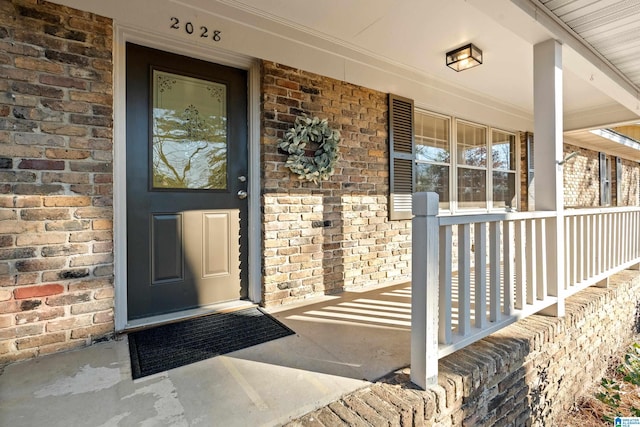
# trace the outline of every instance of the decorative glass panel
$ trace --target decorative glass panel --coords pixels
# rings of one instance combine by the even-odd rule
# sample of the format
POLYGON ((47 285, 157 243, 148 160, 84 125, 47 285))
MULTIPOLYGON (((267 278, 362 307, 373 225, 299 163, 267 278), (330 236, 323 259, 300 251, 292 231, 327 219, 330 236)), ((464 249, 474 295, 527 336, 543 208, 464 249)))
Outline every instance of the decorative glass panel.
POLYGON ((486 171, 479 169, 471 169, 459 167, 458 170, 458 206, 461 208, 485 208, 487 204, 486 201, 486 171))
POLYGON ((516 208, 516 174, 512 172, 493 172, 493 206, 496 208, 516 208))
POLYGON ((439 196, 439 208, 449 208, 449 166, 436 165, 425 163, 416 163, 416 192, 436 192, 439 196))
POLYGON ((492 131, 492 154, 493 168, 495 169, 515 171, 516 167, 515 158, 515 135, 499 131, 492 131))
POLYGON ((227 189, 227 120, 226 89, 225 85, 185 76, 153 70, 153 140, 153 188, 188 189, 227 189))
POLYGON ((458 164, 468 166, 483 167, 487 167, 487 151, 486 128, 461 122, 457 122, 457 144, 458 164))

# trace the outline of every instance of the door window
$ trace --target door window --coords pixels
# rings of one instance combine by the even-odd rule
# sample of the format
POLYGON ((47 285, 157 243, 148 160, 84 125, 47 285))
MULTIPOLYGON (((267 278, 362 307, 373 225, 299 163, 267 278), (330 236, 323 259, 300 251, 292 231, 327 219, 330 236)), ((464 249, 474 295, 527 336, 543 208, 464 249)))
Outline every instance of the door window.
POLYGON ((153 70, 152 163, 152 189, 208 189, 223 190, 227 188, 227 122, 226 85, 158 70, 153 70))

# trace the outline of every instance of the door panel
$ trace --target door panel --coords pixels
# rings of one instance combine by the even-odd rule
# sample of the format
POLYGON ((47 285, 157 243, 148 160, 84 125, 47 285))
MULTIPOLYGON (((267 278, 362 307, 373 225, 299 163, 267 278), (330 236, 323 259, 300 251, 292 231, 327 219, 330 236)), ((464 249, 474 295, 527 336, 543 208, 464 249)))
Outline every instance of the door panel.
POLYGON ((127 48, 127 258, 128 316, 130 320, 247 297, 247 277, 246 270, 247 260, 247 200, 238 198, 238 191, 246 191, 246 182, 238 178, 247 175, 247 83, 245 71, 135 45, 128 43, 127 48))
POLYGON ((152 263, 151 269, 152 273, 151 281, 154 285, 169 281, 184 280, 183 272, 184 260, 182 246, 182 225, 183 223, 181 214, 153 214, 151 219, 152 223, 151 237, 152 263))
POLYGON ((185 213, 185 222, 189 224, 185 229, 185 242, 189 242, 185 248, 192 270, 198 273, 192 277, 199 290, 199 299, 203 301, 224 301, 238 299, 238 289, 226 284, 238 277, 240 273, 240 265, 237 240, 239 233, 239 210, 231 210, 199 211, 192 211, 185 213))

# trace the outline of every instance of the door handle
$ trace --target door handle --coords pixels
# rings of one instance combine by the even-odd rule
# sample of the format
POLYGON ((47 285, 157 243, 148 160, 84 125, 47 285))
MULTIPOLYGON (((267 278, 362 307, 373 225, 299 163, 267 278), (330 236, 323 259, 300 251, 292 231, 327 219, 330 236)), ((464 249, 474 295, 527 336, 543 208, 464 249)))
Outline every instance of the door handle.
POLYGON ((246 191, 242 190, 239 190, 237 194, 238 198, 242 200, 242 199, 246 199, 248 197, 248 193, 246 191))

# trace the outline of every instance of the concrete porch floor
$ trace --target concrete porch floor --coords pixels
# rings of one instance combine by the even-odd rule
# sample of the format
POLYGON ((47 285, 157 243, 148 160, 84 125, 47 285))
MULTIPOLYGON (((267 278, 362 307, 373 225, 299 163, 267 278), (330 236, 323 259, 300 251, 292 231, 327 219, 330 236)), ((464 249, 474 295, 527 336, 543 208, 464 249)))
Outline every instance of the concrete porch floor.
POLYGON ((276 426, 323 406, 399 368, 410 365, 410 284, 402 284, 317 298, 298 305, 268 311, 297 333, 291 336, 133 381, 126 336, 79 350, 47 356, 7 366, 0 376, 0 426, 213 426, 276 426))

